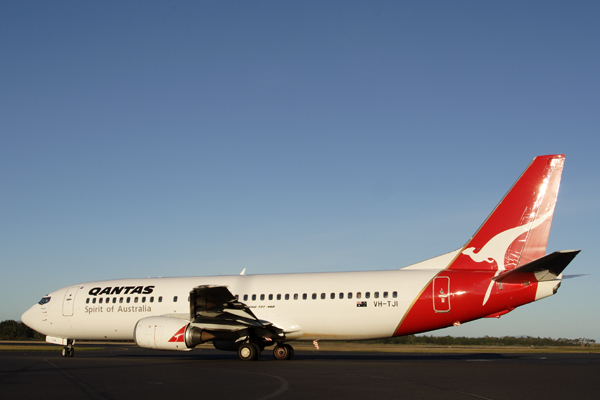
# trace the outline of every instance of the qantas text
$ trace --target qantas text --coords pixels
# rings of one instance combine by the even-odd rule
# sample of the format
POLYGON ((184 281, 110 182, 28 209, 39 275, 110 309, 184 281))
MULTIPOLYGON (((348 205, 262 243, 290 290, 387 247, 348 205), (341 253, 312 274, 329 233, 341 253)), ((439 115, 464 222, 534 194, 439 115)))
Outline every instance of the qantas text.
POLYGON ((151 294, 155 286, 123 286, 121 287, 107 287, 103 288, 99 287, 95 287, 89 290, 89 295, 97 296, 98 295, 109 295, 132 294, 151 294))

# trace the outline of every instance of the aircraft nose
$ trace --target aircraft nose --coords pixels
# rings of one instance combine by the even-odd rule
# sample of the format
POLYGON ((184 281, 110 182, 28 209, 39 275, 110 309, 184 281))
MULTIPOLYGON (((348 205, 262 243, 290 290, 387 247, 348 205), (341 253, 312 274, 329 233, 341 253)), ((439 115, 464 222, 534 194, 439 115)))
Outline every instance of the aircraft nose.
POLYGON ((21 321, 26 325, 32 329, 37 330, 41 322, 41 316, 38 303, 23 313, 21 317, 21 321))

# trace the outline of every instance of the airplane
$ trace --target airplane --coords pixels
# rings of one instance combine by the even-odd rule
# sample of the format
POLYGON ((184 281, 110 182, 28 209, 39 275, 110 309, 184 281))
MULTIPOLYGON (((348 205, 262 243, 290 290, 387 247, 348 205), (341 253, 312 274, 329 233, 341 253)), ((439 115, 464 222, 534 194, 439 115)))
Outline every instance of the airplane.
POLYGON ((563 271, 581 250, 566 250, 545 254, 565 157, 560 154, 536 157, 477 231, 460 249, 400 269, 372 271, 268 274, 221 276, 155 278, 109 280, 75 284, 49 293, 22 315, 22 322, 45 336, 47 342, 63 345, 62 356, 73 357, 75 340, 134 340, 139 347, 150 349, 188 351, 203 343, 211 342, 216 349, 237 352, 240 360, 258 360, 264 348, 272 346, 275 360, 290 360, 295 353, 290 340, 312 340, 317 348, 319 340, 359 340, 387 338, 430 331, 482 318, 498 318, 520 306, 555 294, 561 284, 563 271))

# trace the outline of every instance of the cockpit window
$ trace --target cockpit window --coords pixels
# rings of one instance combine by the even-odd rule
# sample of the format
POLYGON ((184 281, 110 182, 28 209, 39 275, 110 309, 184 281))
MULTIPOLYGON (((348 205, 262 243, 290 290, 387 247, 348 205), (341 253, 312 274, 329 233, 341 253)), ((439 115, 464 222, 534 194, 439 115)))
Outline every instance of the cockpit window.
POLYGON ((42 298, 39 302, 40 305, 43 305, 47 303, 51 300, 51 297, 50 296, 46 296, 42 298))

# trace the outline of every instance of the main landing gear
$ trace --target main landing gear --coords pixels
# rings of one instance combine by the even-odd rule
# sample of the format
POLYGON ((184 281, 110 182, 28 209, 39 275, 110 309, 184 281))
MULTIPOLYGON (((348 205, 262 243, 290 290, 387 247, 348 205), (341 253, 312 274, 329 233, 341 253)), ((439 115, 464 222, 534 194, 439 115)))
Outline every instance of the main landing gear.
POLYGON ((67 346, 66 346, 62 349, 62 353, 61 353, 63 357, 73 357, 74 355, 73 340, 69 339, 68 341, 67 339, 67 346))
POLYGON ((254 361, 259 359, 261 354, 261 348, 256 344, 252 342, 242 343, 238 348, 238 357, 243 361, 254 361))
MULTIPOLYGON (((247 361, 254 361, 259 359, 264 348, 261 348, 258 344, 251 342, 246 342, 239 345, 238 350, 238 356, 240 360, 247 361)), ((282 343, 278 343, 273 350, 273 354, 276 360, 288 360, 292 358, 294 354, 293 347, 287 344, 282 343)))
POLYGON ((294 357, 294 352, 293 347, 287 344, 282 343, 278 343, 273 350, 273 354, 276 360, 288 360, 294 357))

